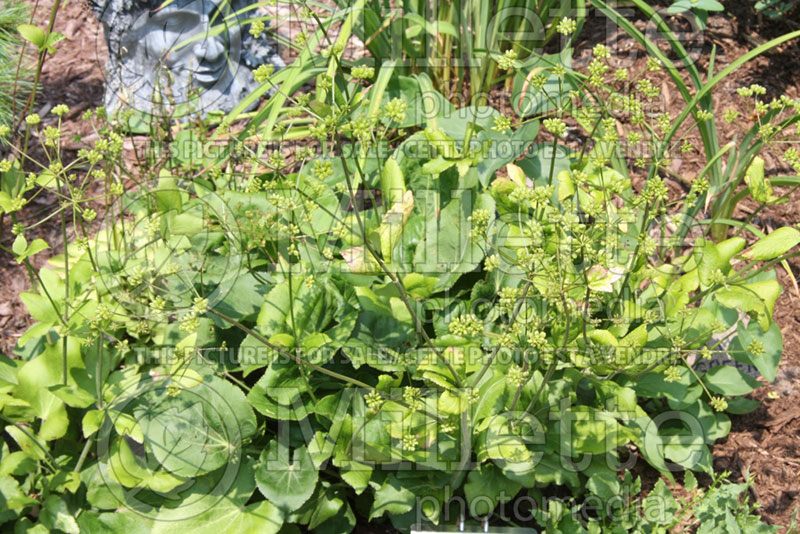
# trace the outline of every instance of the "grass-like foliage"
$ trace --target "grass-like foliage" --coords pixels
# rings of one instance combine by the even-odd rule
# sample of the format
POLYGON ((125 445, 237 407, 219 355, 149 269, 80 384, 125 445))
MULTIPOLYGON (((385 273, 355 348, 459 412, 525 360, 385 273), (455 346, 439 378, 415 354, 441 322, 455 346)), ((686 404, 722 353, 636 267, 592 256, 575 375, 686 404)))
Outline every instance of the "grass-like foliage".
POLYGON ((30 94, 32 73, 31 64, 22 57, 22 45, 23 41, 16 29, 18 25, 28 22, 30 15, 30 9, 27 4, 20 2, 4 1, 0 6, 0 125, 12 126, 13 117, 12 112, 21 113, 24 106, 24 99, 30 94))

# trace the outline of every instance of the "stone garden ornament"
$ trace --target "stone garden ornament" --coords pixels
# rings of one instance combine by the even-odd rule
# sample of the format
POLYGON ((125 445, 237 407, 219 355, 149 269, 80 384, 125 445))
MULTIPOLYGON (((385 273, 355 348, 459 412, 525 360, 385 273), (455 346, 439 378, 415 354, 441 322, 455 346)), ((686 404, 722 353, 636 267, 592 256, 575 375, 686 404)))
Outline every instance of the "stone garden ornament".
POLYGON ((271 64, 278 68, 285 66, 275 48, 264 35, 256 37, 247 32, 250 23, 242 23, 247 19, 259 16, 251 0, 90 0, 93 11, 103 24, 109 53, 107 65, 105 105, 110 115, 127 108, 150 114, 177 107, 179 115, 203 115, 214 110, 228 112, 259 85, 254 79, 252 71, 262 64, 271 64))

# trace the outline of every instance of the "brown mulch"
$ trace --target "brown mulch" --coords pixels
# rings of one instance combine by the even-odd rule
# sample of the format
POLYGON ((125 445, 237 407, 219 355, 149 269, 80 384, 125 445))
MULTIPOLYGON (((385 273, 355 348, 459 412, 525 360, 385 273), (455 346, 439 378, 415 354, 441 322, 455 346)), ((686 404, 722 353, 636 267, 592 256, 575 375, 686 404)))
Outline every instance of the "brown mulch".
MULTIPOLYGON (((81 1, 65 0, 57 18, 54 30, 67 36, 57 47, 57 52, 44 63, 39 97, 31 110, 41 115, 45 124, 55 119, 47 113, 53 106, 64 103, 72 109, 64 118, 62 128, 64 140, 71 140, 73 136, 91 134, 91 127, 80 119, 81 113, 87 109, 102 105, 104 80, 102 67, 105 62, 106 50, 101 26, 81 1)), ((30 288, 30 280, 24 268, 16 263, 10 255, 0 253, 0 294, 0 353, 11 354, 17 340, 32 322, 18 295, 30 288)), ((29 242, 36 238, 43 238, 52 248, 32 257, 31 262, 36 269, 45 265, 48 257, 63 250, 63 241, 58 217, 25 232, 29 242)), ((39 196, 18 214, 19 221, 28 226, 44 218, 58 202, 53 194, 44 194, 39 196)), ((36 3, 33 23, 41 27, 46 27, 53 0, 43 0, 36 3)), ((9 233, 10 222, 5 218, 0 237, 4 246, 10 247, 14 237, 9 233)), ((37 146, 38 140, 32 139, 31 146, 37 146)), ((72 157, 68 151, 64 158, 72 157)), ((34 157, 41 156, 34 151, 34 157)), ((70 231, 68 239, 73 238, 70 231)))
MULTIPOLYGON (((769 523, 784 526, 789 524, 793 511, 800 506, 800 496, 797 482, 800 477, 800 300, 794 293, 787 273, 779 267, 779 278, 786 289, 775 308, 775 319, 784 335, 784 355, 776 383, 755 391, 751 396, 764 404, 751 414, 732 418, 732 430, 729 436, 714 446, 715 468, 732 471, 734 480, 742 480, 748 472, 756 477, 752 492, 762 505, 760 512, 769 523), (771 391, 779 393, 778 400, 770 400, 765 395, 771 391)), ((43 115, 54 105, 66 102, 73 110, 63 124, 67 136, 91 134, 90 126, 79 119, 82 111, 102 104, 105 49, 101 27, 83 4, 76 0, 67 0, 58 16, 55 30, 68 36, 55 55, 46 63, 43 75, 43 90, 33 110, 43 115)), ((795 21, 759 21, 748 14, 751 3, 732 0, 726 5, 736 18, 713 15, 701 42, 695 43, 701 70, 706 69, 712 45, 716 46, 716 73, 757 44, 794 29, 795 21)), ((781 46, 738 70, 716 88, 717 116, 730 107, 742 108, 735 89, 758 82, 767 88, 769 97, 785 94, 793 98, 800 98, 800 40, 781 46)), ((8 255, 0 253, 0 352, 10 355, 17 339, 32 322, 17 295, 31 287, 27 273, 8 255)), ((629 38, 617 31, 608 36, 605 21, 601 19, 586 28, 576 56, 576 63, 585 62, 591 44, 609 41, 623 51, 634 47, 629 38)), ((789 203, 770 207, 761 213, 755 224, 765 230, 800 222, 800 192, 794 192, 789 203)), ((45 264, 48 256, 63 249, 58 221, 54 219, 27 232, 28 239, 42 237, 54 248, 36 256, 33 262, 36 269, 45 264)), ((672 171, 690 180, 696 176, 705 163, 698 151, 674 159, 672 171)), ((42 196, 19 213, 21 221, 29 225, 40 219, 57 202, 53 196, 42 196)), ((651 73, 650 78, 662 88, 664 109, 681 104, 681 98, 665 73, 651 73)), ((619 62, 635 75, 646 68, 645 58, 640 54, 619 62)), ((767 169, 771 174, 789 174, 775 153, 766 153, 767 169)), ((721 144, 742 135, 740 130, 719 120, 721 144)), ((36 24, 45 24, 53 0, 37 0, 36 24)), ((794 276, 800 280, 800 258, 794 258, 790 263, 794 276)), ((0 237, 8 247, 12 240, 6 222, 0 237)), ((753 204, 743 203, 734 217, 744 217, 753 204)), ((699 137, 690 133, 689 140, 700 147, 699 137)), ((675 184, 671 184, 676 195, 681 193, 675 184)))

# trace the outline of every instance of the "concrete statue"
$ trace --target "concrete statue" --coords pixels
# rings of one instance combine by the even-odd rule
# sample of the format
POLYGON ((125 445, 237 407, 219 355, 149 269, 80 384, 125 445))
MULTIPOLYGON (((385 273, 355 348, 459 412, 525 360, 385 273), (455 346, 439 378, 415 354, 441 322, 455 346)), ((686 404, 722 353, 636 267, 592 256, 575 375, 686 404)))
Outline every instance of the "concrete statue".
POLYGON ((256 10, 243 11, 254 0, 117 0, 90 0, 94 12, 103 24, 109 53, 107 66, 105 105, 110 114, 128 108, 148 113, 154 112, 155 105, 190 103, 188 109, 192 114, 202 115, 211 110, 230 111, 257 86, 252 71, 262 64, 273 64, 276 69, 284 66, 275 48, 264 35, 256 38, 248 32, 249 24, 242 25, 241 20, 256 16, 256 10))

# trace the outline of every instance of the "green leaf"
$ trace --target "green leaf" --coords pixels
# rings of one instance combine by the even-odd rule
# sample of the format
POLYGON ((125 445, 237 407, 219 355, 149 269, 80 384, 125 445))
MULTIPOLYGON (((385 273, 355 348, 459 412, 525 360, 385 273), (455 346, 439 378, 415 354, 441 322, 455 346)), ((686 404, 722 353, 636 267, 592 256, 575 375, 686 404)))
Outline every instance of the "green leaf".
POLYGON ((47 35, 44 46, 50 54, 54 54, 56 50, 54 45, 64 39, 65 39, 65 35, 57 32, 52 32, 47 35))
POLYGON ((586 272, 586 277, 589 289, 594 291, 610 293, 613 292, 613 284, 622 278, 624 272, 624 268, 620 266, 615 266, 608 269, 600 265, 595 265, 586 272))
POLYGON ((781 329, 775 322, 771 323, 769 328, 765 333, 756 323, 751 321, 746 327, 740 322, 738 326, 738 335, 731 343, 728 351, 735 360, 754 366, 768 382, 774 382, 783 350, 783 343, 781 329), (764 350, 763 354, 757 355, 752 353, 749 348, 754 341, 760 343, 764 350))
POLYGON ((356 518, 349 503, 345 502, 336 515, 329 520, 317 526, 314 530, 314 534, 350 534, 356 525, 356 518))
POLYGON ((695 420, 703 430, 703 434, 705 443, 710 445, 717 441, 726 437, 730 431, 731 425, 729 417, 723 413, 718 413, 711 408, 706 401, 699 399, 695 402, 686 408, 685 412, 695 419, 695 420))
POLYGON ((375 496, 369 516, 370 521, 387 513, 391 515, 398 515, 411 511, 416 504, 416 495, 404 486, 402 482, 396 478, 394 474, 390 474, 379 489, 375 491, 375 496))
POLYGON ((505 477, 501 471, 492 462, 479 465, 478 469, 470 471, 464 487, 467 503, 475 503, 470 508, 470 513, 480 516, 487 515, 494 510, 498 503, 507 502, 514 498, 521 488, 520 484, 505 477))
POLYGON ((289 449, 285 444, 276 439, 271 441, 262 452, 255 474, 255 478, 259 491, 272 503, 284 512, 289 513, 296 510, 306 502, 313 493, 316 486, 319 474, 305 446, 295 449, 292 462, 289 449))
POLYGON ((20 510, 37 502, 23 493, 19 486, 18 481, 9 475, 0 476, 0 524, 16 518, 20 510))
POLYGON ((74 515, 68 510, 66 502, 60 496, 51 495, 45 499, 44 505, 39 515, 39 521, 50 530, 59 530, 69 534, 80 534, 80 529, 74 515))
POLYGON ((382 257, 385 261, 390 262, 392 257, 392 251, 397 244, 402 241, 403 230, 414 207, 414 198, 411 190, 405 192, 399 200, 392 205, 391 209, 386 212, 383 217, 380 225, 377 230, 379 237, 382 257))
POLYGON ((105 419, 106 412, 102 410, 89 410, 84 415, 82 422, 82 429, 83 433, 86 438, 98 431, 101 427, 105 419))
POLYGON ((425 174, 429 174, 437 176, 456 164, 454 160, 449 160, 440 155, 422 165, 422 172, 425 174))
POLYGON ((697 0, 697 2, 693 4, 695 9, 698 9, 706 11, 723 11, 725 6, 716 0, 697 0))
POLYGON ((772 186, 769 180, 766 180, 764 171, 765 163, 763 158, 756 156, 747 171, 745 177, 745 181, 749 189, 750 194, 754 200, 760 203, 773 204, 780 199, 774 195, 772 186))
POLYGON ((35 239, 28 247, 26 251, 26 258, 34 255, 41 251, 49 248, 47 242, 42 239, 35 239))
MULTIPOLYGON (((532 436, 523 439, 517 432, 513 431, 505 417, 501 416, 495 416, 490 421, 486 430, 482 433, 478 450, 478 461, 490 458, 500 468, 505 476, 527 487, 531 487, 533 483, 533 477, 535 470, 535 462, 526 444, 537 439, 532 436)), ((544 437, 541 433, 538 437, 543 441, 544 437)))
POLYGON ((254 489, 253 470, 249 463, 238 465, 237 477, 231 488, 226 485, 218 485, 210 493, 199 484, 195 484, 197 491, 187 496, 185 500, 172 507, 162 507, 156 516, 153 525, 152 534, 208 534, 241 533, 276 534, 283 524, 283 515, 279 509, 269 501, 265 500, 247 505, 254 489))
POLYGON ((436 276, 440 279, 435 290, 442 291, 451 288, 462 275, 477 268, 484 257, 484 248, 471 240, 470 233, 471 224, 467 220, 475 209, 485 209, 491 214, 495 212, 495 204, 491 196, 484 193, 473 198, 471 192, 467 191, 460 197, 453 199, 436 215, 438 207, 438 196, 429 192, 421 202, 420 209, 432 218, 425 226, 425 239, 417 246, 414 258, 414 270, 419 273, 436 276))
POLYGON ((714 298, 723 306, 750 314, 755 317, 758 323, 764 331, 768 330, 771 320, 774 307, 782 288, 776 280, 765 280, 748 284, 728 286, 719 290, 714 293, 714 298))
POLYGON ((746 243, 745 239, 740 237, 732 237, 715 245, 715 247, 718 253, 723 266, 723 272, 727 273, 730 269, 729 263, 732 258, 745 247, 746 243))
POLYGON ((777 229, 763 238, 759 239, 754 245, 742 253, 743 257, 749 260, 760 261, 770 260, 778 257, 786 253, 800 242, 800 231, 790 226, 785 226, 777 229))
POLYGON ((356 494, 360 494, 367 488, 373 472, 373 468, 368 465, 353 461, 340 460, 338 463, 340 468, 340 473, 343 480, 353 488, 356 494))
POLYGON ((611 498, 620 494, 620 482, 613 472, 605 471, 599 471, 590 476, 586 484, 587 489, 594 495, 598 496, 605 502, 609 502, 611 498))
POLYGON ((47 388, 68 406, 78 408, 85 408, 93 404, 96 400, 93 392, 86 390, 75 384, 71 384, 66 386, 62 384, 58 384, 47 388))
MULTIPOLYGON (((359 350, 371 351, 376 346, 387 348, 397 347, 413 339, 414 327, 413 320, 400 299, 396 297, 385 298, 377 295, 367 287, 355 287, 355 293, 361 310, 352 337, 366 343, 369 347, 351 347, 355 350, 350 351, 345 347, 349 357, 356 363, 366 355, 359 350)), ((373 357, 365 359, 370 365, 377 359, 373 357)))
POLYGON ((727 400, 728 404, 727 413, 738 415, 741 415, 750 413, 762 405, 760 402, 743 397, 737 397, 727 400))
POLYGON ((39 464, 22 451, 15 451, 4 456, 0 462, 0 477, 7 475, 21 476, 27 474, 36 470, 39 464))
MULTIPOLYGON (((69 422, 64 404, 58 397, 48 390, 49 387, 61 384, 63 379, 62 364, 66 358, 66 365, 70 378, 72 369, 79 369, 83 367, 80 349, 76 339, 69 337, 66 347, 66 353, 62 355, 62 342, 47 346, 41 354, 23 365, 18 374, 19 386, 16 395, 30 404, 35 415, 44 421, 38 433, 43 440, 48 441, 61 437, 66 433, 69 422)), ((71 377, 67 384, 75 386, 71 377)))
POLYGON ((23 517, 16 522, 14 529, 14 534, 50 534, 50 530, 42 524, 38 522, 35 525, 28 517, 23 517))
POLYGON ((666 13, 673 14, 677 14, 682 13, 692 8, 692 4, 691 0, 678 0, 670 5, 666 13))
POLYGON ((308 525, 308 529, 315 529, 320 525, 333 518, 338 514, 343 507, 347 506, 346 501, 339 497, 336 491, 332 490, 331 488, 327 488, 316 500, 316 506, 310 517, 308 525))
POLYGON ((134 407, 134 413, 142 431, 145 442, 162 467, 177 475, 194 477, 217 469, 230 462, 234 451, 239 450, 244 440, 255 434, 256 428, 255 416, 242 391, 232 383, 209 375, 200 386, 190 389, 178 387, 177 395, 173 393, 168 385, 151 389, 142 396, 142 403, 134 407))
POLYGON ((563 202, 564 199, 572 197, 575 192, 575 187, 571 177, 570 171, 566 170, 562 170, 557 174, 556 181, 558 185, 557 190, 557 198, 559 202, 563 202))
POLYGON ((691 471, 687 471, 684 476, 684 486, 687 491, 692 492, 698 487, 697 481, 695 476, 691 471))
POLYGON ((758 381, 734 367, 726 365, 722 365, 713 368, 705 374, 704 380, 708 388, 713 391, 728 396, 744 395, 752 391, 761 385, 758 381))
POLYGON ((142 514, 125 509, 113 512, 103 513, 99 513, 89 510, 84 510, 78 518, 78 523, 82 534, 150 534, 153 528, 152 520, 142 514))
POLYGON ((119 439, 112 443, 107 460, 104 464, 103 468, 108 480, 114 481, 127 488, 139 488, 164 493, 169 492, 186 482, 185 478, 175 476, 167 471, 150 469, 132 450, 127 439, 119 439))
POLYGON ((17 30, 23 38, 30 42, 40 49, 45 45, 45 35, 44 31, 37 27, 29 24, 22 24, 17 26, 17 30))
POLYGON ((555 433, 561 444, 561 451, 572 451, 572 453, 584 453, 601 454, 614 449, 631 440, 633 436, 629 429, 620 425, 610 413, 585 406, 579 405, 562 414, 563 419, 557 422, 553 429, 548 429, 548 433, 555 433), (562 428, 565 424, 570 425, 570 429, 562 428))
POLYGON ((43 461, 47 459, 47 457, 45 453, 39 445, 43 447, 47 450, 46 444, 36 443, 30 436, 25 434, 20 428, 12 425, 7 425, 4 430, 17 444, 21 450, 23 452, 32 459, 43 461))
POLYGON ((404 176, 395 158, 388 158, 381 173, 381 186, 384 205, 389 206, 393 206, 398 202, 402 200, 406 191, 404 176))
POLYGON ((587 334, 587 338, 596 343, 600 345, 607 346, 618 346, 619 342, 613 334, 607 330, 599 329, 591 329, 587 334))
POLYGON ((646 498, 642 500, 641 504, 642 516, 649 519, 649 523, 657 525, 668 525, 672 522, 676 512, 678 511, 678 504, 671 492, 662 479, 658 479, 653 488, 646 498))
POLYGON ((18 257, 22 256, 27 248, 27 241, 23 234, 19 234, 15 239, 12 245, 12 250, 18 257))
POLYGON ((18 295, 33 318, 42 323, 55 323, 59 321, 59 311, 53 307, 53 304, 44 296, 34 293, 23 292, 18 295))

